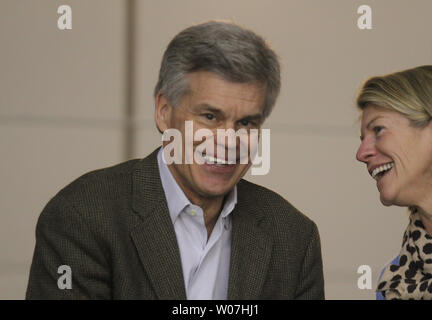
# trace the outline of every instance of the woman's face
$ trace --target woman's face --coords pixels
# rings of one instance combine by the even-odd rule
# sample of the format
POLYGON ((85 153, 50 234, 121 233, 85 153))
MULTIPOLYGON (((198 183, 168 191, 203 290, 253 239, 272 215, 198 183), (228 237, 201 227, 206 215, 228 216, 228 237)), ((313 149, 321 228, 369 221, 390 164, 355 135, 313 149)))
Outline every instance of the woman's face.
POLYGON ((410 125, 410 121, 405 116, 398 112, 374 106, 368 106, 363 110, 361 128, 361 144, 357 152, 357 160, 365 163, 369 173, 376 181, 382 203, 387 206, 392 205, 405 206, 420 205, 431 195, 432 187, 432 122, 424 128, 416 128, 410 125))

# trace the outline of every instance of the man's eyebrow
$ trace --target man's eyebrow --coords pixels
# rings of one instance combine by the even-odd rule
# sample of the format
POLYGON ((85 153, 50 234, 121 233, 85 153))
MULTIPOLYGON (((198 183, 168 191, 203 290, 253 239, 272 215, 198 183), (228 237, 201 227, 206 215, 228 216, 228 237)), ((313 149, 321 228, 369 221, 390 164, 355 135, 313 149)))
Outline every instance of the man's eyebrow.
POLYGON ((224 112, 216 107, 210 105, 206 103, 202 103, 197 105, 197 108, 199 108, 199 111, 209 111, 218 114, 224 115, 224 112))
MULTIPOLYGON (((206 103, 202 103, 197 105, 197 108, 200 108, 200 111, 208 111, 212 112, 216 114, 221 114, 219 115, 225 116, 225 114, 222 110, 218 108, 213 106, 206 103)), ((263 116, 263 114, 262 113, 258 113, 256 114, 248 115, 242 118, 241 120, 262 120, 263 116)))
POLYGON ((263 119, 263 115, 260 113, 257 114, 249 115, 242 118, 242 120, 249 120, 247 121, 254 120, 261 120, 263 119))

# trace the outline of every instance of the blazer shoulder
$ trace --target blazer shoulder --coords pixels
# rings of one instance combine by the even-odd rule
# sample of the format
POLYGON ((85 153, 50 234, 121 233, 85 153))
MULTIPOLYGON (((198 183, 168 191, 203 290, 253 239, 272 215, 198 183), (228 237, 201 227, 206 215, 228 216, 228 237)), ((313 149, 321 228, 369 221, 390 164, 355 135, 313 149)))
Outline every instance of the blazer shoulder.
POLYGON ((46 216, 51 215, 59 216, 59 211, 67 208, 72 209, 64 212, 74 213, 78 211, 84 216, 95 218, 101 214, 95 214, 98 212, 110 212, 114 208, 119 206, 119 202, 127 200, 131 196, 132 176, 135 167, 142 160, 134 159, 113 166, 95 170, 85 173, 64 187, 53 197, 50 200, 45 207, 42 214, 46 216))
POLYGON ((143 160, 135 159, 124 162, 112 166, 91 171, 84 174, 79 177, 67 185, 59 191, 59 194, 66 197, 79 191, 87 188, 96 187, 102 188, 110 185, 115 184, 119 187, 119 183, 123 180, 130 180, 133 171, 137 164, 143 160))
POLYGON ((271 218, 277 224, 283 221, 285 221, 291 224, 302 225, 311 228, 315 227, 315 223, 292 204, 276 192, 265 187, 243 179, 238 183, 238 192, 249 198, 254 199, 255 205, 261 209, 267 218, 271 218))

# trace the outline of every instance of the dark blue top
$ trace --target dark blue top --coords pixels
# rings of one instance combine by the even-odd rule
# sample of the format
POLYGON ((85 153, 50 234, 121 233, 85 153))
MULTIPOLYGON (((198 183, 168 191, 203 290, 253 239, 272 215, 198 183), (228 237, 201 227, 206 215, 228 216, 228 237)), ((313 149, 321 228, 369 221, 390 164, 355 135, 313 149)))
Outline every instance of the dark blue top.
MULTIPOLYGON (((379 284, 380 282, 384 272, 388 265, 391 264, 398 265, 399 263, 399 254, 397 257, 384 267, 380 274, 378 281, 379 284)), ((386 300, 384 296, 383 296, 381 291, 378 291, 376 294, 376 300, 386 300)))

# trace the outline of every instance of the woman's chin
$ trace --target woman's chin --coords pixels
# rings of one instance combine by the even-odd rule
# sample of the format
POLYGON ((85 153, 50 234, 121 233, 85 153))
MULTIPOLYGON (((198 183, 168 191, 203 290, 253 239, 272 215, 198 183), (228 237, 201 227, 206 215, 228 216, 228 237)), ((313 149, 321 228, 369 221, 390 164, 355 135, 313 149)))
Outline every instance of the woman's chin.
POLYGON ((393 204, 394 196, 392 192, 390 192, 389 188, 383 188, 383 186, 378 186, 378 190, 380 194, 380 200, 383 205, 387 207, 392 205, 393 204))
POLYGON ((385 192, 380 192, 380 199, 381 203, 385 206, 390 206, 394 204, 393 201, 393 197, 390 196, 390 195, 383 193, 385 192))

